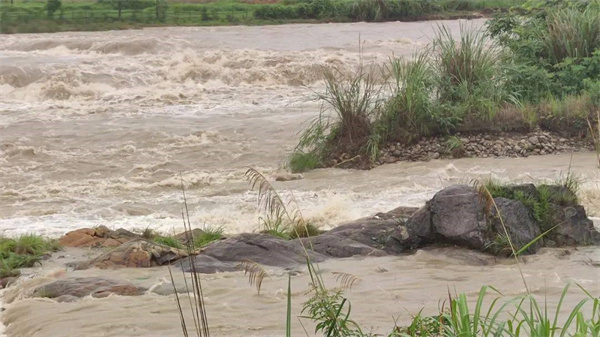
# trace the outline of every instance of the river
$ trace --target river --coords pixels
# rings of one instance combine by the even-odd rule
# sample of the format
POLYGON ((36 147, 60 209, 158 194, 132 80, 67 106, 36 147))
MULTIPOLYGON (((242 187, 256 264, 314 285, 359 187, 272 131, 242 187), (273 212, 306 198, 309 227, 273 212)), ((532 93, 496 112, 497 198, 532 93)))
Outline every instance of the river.
MULTIPOLYGON (((177 27, 122 31, 0 35, 0 234, 8 237, 30 232, 56 237, 76 228, 98 226, 139 230, 149 227, 167 233, 180 231, 181 197, 180 174, 187 188, 192 223, 198 226, 222 226, 228 234, 258 230, 256 195, 249 191, 243 174, 250 165, 270 176, 279 174, 304 125, 320 111, 314 93, 323 90, 322 67, 354 68, 361 64, 383 64, 391 56, 408 56, 426 45, 435 34, 436 25, 445 24, 457 35, 460 21, 445 22, 310 24, 255 27, 177 27)), ((293 194, 305 216, 324 228, 399 206, 420 206, 438 190, 451 184, 491 178, 516 182, 556 181, 569 170, 584 179, 580 196, 590 215, 600 217, 600 173, 590 152, 514 159, 473 158, 383 165, 370 171, 319 169, 304 174, 301 180, 275 183, 276 188, 293 194)), ((324 263, 325 270, 351 272, 363 280, 349 293, 355 319, 378 332, 390 330, 395 316, 403 323, 424 306, 437 310, 438 301, 447 297, 448 287, 474 295, 482 284, 497 285, 509 295, 524 292, 515 266, 505 262, 493 266, 465 265, 464 260, 439 251, 403 257, 332 261, 324 263), (378 274, 376 265, 390 272, 378 274)), ((79 303, 58 304, 48 300, 21 299, 9 305, 3 316, 9 336, 65 336, 64 329, 73 329, 77 336, 177 336, 178 321, 172 297, 150 294, 134 298, 85 299, 79 303)), ((282 336, 284 329, 286 273, 272 269, 273 276, 258 297, 239 273, 214 274, 206 278, 209 317, 215 336, 282 336)), ((593 291, 600 290, 600 273, 592 262, 600 261, 600 250, 586 247, 565 256, 561 249, 545 250, 525 265, 527 277, 536 292, 557 295, 567 281, 574 279, 593 291)), ((94 274, 111 275, 147 286, 165 283, 165 269, 137 270, 74 272, 83 275, 94 274)), ((299 313, 307 283, 306 275, 293 280, 295 312, 299 313)), ((59 266, 53 262, 30 273, 53 273, 59 266)), ((464 23, 478 29, 485 21, 475 20, 464 23)), ((304 335, 299 324, 295 323, 293 335, 304 335)), ((567 302, 572 305, 582 298, 574 295, 567 302)))

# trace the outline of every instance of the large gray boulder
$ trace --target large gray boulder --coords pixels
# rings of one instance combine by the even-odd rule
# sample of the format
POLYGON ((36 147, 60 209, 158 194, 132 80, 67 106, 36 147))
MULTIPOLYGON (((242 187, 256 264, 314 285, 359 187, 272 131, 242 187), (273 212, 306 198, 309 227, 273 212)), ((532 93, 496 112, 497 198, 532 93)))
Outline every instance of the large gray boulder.
POLYGON ((484 211, 484 206, 480 201, 480 197, 476 189, 472 187, 464 185, 455 185, 444 189, 434 195, 430 203, 431 220, 433 231, 441 238, 443 242, 455 244, 477 249, 482 249, 488 241, 487 239, 488 227, 484 211))
MULTIPOLYGON (((530 210, 522 203, 518 201, 502 198, 495 198, 494 200, 501 216, 499 217, 495 207, 491 208, 490 220, 493 230, 497 236, 495 242, 503 242, 502 238, 506 238, 506 234, 502 223, 503 223, 516 250, 518 250, 538 237, 541 233, 540 227, 536 222, 530 210)), ((538 251, 541 246, 542 241, 538 241, 528 247, 527 252, 534 253, 538 251)), ((510 247, 493 247, 497 251, 510 247)))

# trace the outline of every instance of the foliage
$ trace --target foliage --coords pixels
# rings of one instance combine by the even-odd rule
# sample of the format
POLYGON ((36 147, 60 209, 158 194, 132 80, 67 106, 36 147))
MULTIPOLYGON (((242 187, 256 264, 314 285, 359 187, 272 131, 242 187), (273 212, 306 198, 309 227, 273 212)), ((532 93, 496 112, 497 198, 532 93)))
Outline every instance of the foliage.
POLYGON ((179 249, 182 249, 183 247, 182 243, 177 239, 173 237, 165 236, 157 236, 152 240, 157 243, 163 245, 179 249))
POLYGON ((499 43, 511 52, 507 55, 512 66, 508 68, 510 73, 510 84, 518 89, 523 99, 530 102, 537 102, 550 94, 560 99, 565 95, 579 95, 585 88, 585 83, 600 78, 599 56, 600 50, 600 2, 592 0, 587 3, 580 1, 565 1, 548 3, 543 1, 530 5, 531 11, 519 16, 513 13, 497 16, 488 23, 488 31, 499 43))
POLYGON ((43 255, 60 249, 58 242, 54 240, 46 239, 38 235, 32 234, 26 234, 15 238, 8 238, 0 237, 0 278, 11 276, 18 276, 20 273, 18 269, 32 267, 41 260, 43 255))
POLYGON ((193 240, 194 248, 202 248, 215 241, 222 239, 224 235, 224 229, 221 227, 207 227, 205 226, 202 233, 194 237, 193 240))

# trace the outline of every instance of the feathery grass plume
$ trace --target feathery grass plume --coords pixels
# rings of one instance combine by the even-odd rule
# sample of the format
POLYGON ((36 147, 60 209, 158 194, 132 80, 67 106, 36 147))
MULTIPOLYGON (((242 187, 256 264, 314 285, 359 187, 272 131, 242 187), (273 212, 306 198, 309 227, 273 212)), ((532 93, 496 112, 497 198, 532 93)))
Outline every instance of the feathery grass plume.
MULTIPOLYGON (((309 313, 306 317, 317 323, 315 332, 322 331, 325 336, 361 336, 362 332, 358 324, 350 319, 351 306, 347 299, 343 297, 341 292, 332 292, 327 289, 321 273, 318 264, 311 261, 305 244, 301 240, 297 241, 303 248, 306 258, 306 263, 311 280, 311 288, 313 295, 303 306, 302 313, 309 313)), ((259 208, 273 216, 286 217, 289 222, 293 224, 292 228, 308 225, 293 197, 290 202, 285 203, 275 189, 261 173, 251 167, 246 173, 252 189, 258 189, 259 208)), ((312 242, 308 236, 308 242, 312 251, 312 242)))
POLYGON ((266 278, 270 278, 268 272, 261 266, 257 263, 253 261, 247 260, 239 264, 239 267, 244 271, 244 275, 248 275, 249 280, 249 284, 256 287, 258 296, 260 292, 263 281, 266 278))
MULTIPOLYGON (((209 337, 210 333, 205 303, 200 275, 196 269, 195 258, 196 254, 193 233, 191 224, 183 179, 181 175, 180 176, 182 193, 184 204, 182 211, 182 219, 184 228, 184 232, 186 236, 185 244, 185 248, 188 254, 188 259, 191 271, 190 281, 188 284, 188 277, 184 270, 183 262, 180 260, 182 273, 186 291, 188 293, 189 309, 192 315, 194 323, 194 331, 197 337, 209 337), (193 294, 194 300, 191 299, 190 292, 193 294), (191 284, 191 289, 188 285, 191 284)), ((169 271, 170 277, 175 293, 180 316, 180 322, 182 330, 184 336, 189 336, 188 325, 185 318, 178 293, 175 285, 175 281, 169 265, 169 271)))
POLYGON ((260 210, 267 214, 273 219, 286 219, 291 223, 296 223, 304 220, 303 219, 299 209, 296 204, 292 201, 285 203, 277 191, 273 187, 262 173, 253 168, 249 168, 246 172, 245 175, 249 182, 252 190, 258 189, 258 206, 260 210))
POLYGON ((360 279, 360 278, 352 274, 341 272, 332 272, 333 275, 336 281, 337 282, 341 285, 343 289, 351 289, 354 284, 355 283, 361 280, 360 279))

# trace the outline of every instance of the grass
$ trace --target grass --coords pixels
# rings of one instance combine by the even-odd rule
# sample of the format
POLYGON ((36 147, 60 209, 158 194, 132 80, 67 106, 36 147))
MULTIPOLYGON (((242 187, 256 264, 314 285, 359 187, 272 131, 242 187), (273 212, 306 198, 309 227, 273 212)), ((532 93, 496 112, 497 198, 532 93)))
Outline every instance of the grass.
POLYGON ((222 239, 224 236, 224 229, 221 227, 207 227, 205 226, 202 233, 198 235, 193 238, 195 248, 201 248, 206 246, 215 241, 222 239))
POLYGON ((14 238, 0 238, 0 278, 20 276, 19 268, 25 268, 32 267, 42 259, 43 255, 52 252, 59 250, 60 246, 56 240, 50 240, 34 234, 27 234, 14 238))
POLYGON ((8 0, 0 0, 0 30, 4 33, 49 32, 72 30, 103 30, 136 28, 148 26, 171 26, 176 25, 199 26, 275 24, 305 22, 328 22, 417 20, 429 17, 457 17, 471 15, 472 11, 488 9, 506 9, 525 2, 521 0, 465 0, 461 1, 449 0, 422 1, 414 0, 322 0, 309 1, 305 0, 289 1, 273 4, 251 4, 237 0, 220 0, 209 2, 188 3, 174 0, 150 1, 132 0, 122 1, 124 5, 119 15, 119 10, 108 1, 62 1, 54 12, 48 12, 45 1, 36 1, 14 0, 14 5, 8 0))
POLYGON ((165 236, 157 236, 152 240, 155 242, 159 244, 179 249, 183 249, 183 245, 180 241, 173 237, 165 236))

